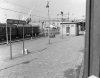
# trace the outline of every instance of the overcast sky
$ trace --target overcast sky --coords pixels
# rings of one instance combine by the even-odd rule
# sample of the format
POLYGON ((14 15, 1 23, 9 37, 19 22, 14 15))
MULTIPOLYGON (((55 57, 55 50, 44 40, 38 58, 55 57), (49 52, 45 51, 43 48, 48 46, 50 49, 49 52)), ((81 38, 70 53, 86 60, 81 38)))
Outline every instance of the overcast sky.
MULTIPOLYGON (((62 16, 57 16, 57 14, 60 14, 60 11, 63 11, 65 15, 64 17, 68 17, 67 16, 68 11, 70 14, 70 18, 82 18, 83 15, 85 15, 86 0, 48 0, 50 3, 50 17, 53 18, 57 18, 62 16)), ((47 7, 46 9, 47 0, 0 0, 0 7, 9 9, 19 11, 28 13, 33 7, 33 9, 32 14, 35 15, 43 17, 47 17, 47 7)), ((1 13, 5 15, 8 15, 10 19, 10 15, 13 16, 11 15, 15 13, 16 14, 18 15, 15 17, 19 17, 17 16, 19 15, 21 16, 25 14, 20 14, 14 12, 3 10, 3 12, 1 8, 0 10, 0 14, 1 13)))

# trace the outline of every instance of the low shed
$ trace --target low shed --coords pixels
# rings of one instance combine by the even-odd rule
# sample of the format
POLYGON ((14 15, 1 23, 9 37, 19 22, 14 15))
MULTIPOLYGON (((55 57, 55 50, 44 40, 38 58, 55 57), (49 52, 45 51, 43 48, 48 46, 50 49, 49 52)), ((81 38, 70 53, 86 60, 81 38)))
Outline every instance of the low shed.
POLYGON ((68 35, 75 36, 79 35, 79 27, 78 22, 62 22, 64 23, 60 23, 60 33, 62 34, 63 32, 63 35, 68 35))

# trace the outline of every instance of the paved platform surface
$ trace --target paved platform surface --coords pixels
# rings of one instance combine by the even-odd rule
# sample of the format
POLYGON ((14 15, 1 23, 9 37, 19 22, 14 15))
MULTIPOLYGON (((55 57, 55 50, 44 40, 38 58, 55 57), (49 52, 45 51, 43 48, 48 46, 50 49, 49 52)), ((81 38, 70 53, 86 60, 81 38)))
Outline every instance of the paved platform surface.
POLYGON ((0 46, 0 78, 78 78, 80 71, 79 72, 81 65, 84 53, 84 36, 69 36, 71 37, 65 36, 62 40, 61 36, 56 36, 55 38, 51 38, 51 42, 50 46, 48 43, 48 38, 39 38, 35 40, 26 40, 25 43, 25 48, 27 48, 30 52, 30 53, 26 55, 22 55, 22 42, 13 43, 12 45, 13 49, 12 51, 13 53, 13 58, 14 59, 10 60, 9 55, 9 44, 8 46, 6 45, 0 46))

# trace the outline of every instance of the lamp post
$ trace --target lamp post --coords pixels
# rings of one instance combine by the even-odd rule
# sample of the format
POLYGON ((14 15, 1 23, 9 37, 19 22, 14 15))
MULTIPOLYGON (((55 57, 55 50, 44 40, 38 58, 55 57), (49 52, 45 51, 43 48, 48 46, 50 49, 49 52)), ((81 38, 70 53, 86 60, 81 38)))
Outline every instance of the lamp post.
POLYGON ((56 14, 59 15, 61 15, 62 17, 61 16, 62 28, 62 38, 63 40, 63 14, 64 16, 63 11, 61 11, 60 14, 56 14))
POLYGON ((49 21, 48 29, 48 33, 49 45, 50 43, 50 23, 49 12, 49 1, 47 1, 46 9, 47 7, 48 9, 48 23, 49 21))
POLYGON ((62 40, 63 38, 63 12, 61 11, 62 18, 61 22, 62 20, 62 40))

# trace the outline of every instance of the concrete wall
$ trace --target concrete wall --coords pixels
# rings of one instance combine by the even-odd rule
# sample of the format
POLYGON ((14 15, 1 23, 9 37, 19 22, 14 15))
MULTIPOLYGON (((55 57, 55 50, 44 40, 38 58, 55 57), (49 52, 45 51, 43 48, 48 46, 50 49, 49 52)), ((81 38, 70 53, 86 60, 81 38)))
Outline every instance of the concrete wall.
POLYGON ((71 35, 75 36, 77 31, 76 30, 76 24, 71 24, 70 27, 70 35, 71 35))

